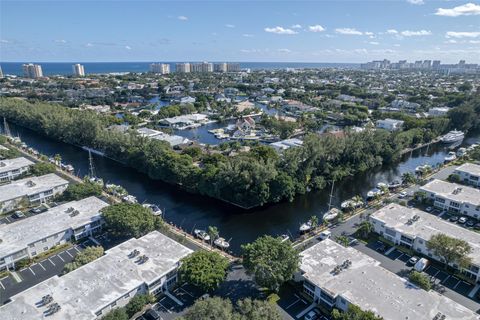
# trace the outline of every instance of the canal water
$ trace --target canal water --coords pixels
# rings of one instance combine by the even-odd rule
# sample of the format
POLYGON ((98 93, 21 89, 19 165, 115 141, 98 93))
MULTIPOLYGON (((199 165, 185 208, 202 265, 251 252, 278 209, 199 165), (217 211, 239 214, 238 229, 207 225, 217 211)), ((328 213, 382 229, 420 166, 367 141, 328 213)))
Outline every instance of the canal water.
MULTIPOLYGON (((165 212, 165 219, 190 232, 195 228, 206 228, 210 226, 217 226, 221 236, 231 240, 231 250, 238 253, 241 245, 252 241, 263 234, 278 235, 288 233, 297 237, 299 225, 313 215, 321 217, 327 209, 330 189, 297 196, 293 202, 284 202, 246 211, 229 205, 217 200, 187 193, 167 184, 150 179, 145 175, 112 160, 97 155, 93 155, 96 172, 105 182, 122 185, 141 202, 157 203, 165 212)), ((405 172, 413 172, 416 166, 425 164, 436 165, 442 162, 448 150, 441 144, 420 149, 405 155, 400 162, 394 165, 379 167, 366 173, 357 175, 335 184, 332 204, 338 207, 341 202, 356 195, 364 195, 379 182, 388 182, 398 178, 405 172)), ((88 153, 80 148, 50 139, 25 128, 11 124, 10 128, 13 134, 20 137, 23 141, 43 154, 48 155, 60 154, 64 163, 72 164, 77 175, 84 176, 88 170, 88 153)), ((468 144, 477 142, 479 135, 464 141, 468 144)))

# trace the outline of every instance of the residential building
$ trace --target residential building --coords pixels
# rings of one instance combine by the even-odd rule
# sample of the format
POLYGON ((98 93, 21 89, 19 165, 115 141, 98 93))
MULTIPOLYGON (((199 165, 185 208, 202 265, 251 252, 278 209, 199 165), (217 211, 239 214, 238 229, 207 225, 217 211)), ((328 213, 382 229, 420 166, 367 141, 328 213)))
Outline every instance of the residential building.
POLYGON ((404 121, 392 119, 386 118, 388 119, 381 120, 377 120, 376 125, 377 128, 384 129, 390 131, 394 131, 401 130, 401 129, 403 125, 404 121))
POLYGON ((425 193, 425 198, 431 200, 436 208, 459 214, 466 215, 478 219, 480 216, 480 190, 470 187, 458 184, 435 179, 420 188, 419 190, 425 193))
POLYGON ((80 64, 74 64, 72 67, 74 76, 78 77, 82 77, 85 76, 84 66, 80 64))
POLYGON ((176 66, 176 72, 183 73, 190 73, 191 71, 191 67, 190 63, 177 63, 176 66))
POLYGON ((14 268, 17 261, 28 258, 32 258, 56 246, 63 244, 72 240, 78 240, 90 236, 102 227, 102 222, 100 210, 109 204, 95 197, 90 197, 82 200, 70 202, 51 208, 45 212, 13 223, 0 225, 0 238, 2 241, 0 247, 0 270, 6 268, 14 268))
POLYGON ((16 320, 34 320, 46 318, 53 320, 87 320, 100 319, 112 309, 125 306, 135 296, 141 294, 157 294, 166 290, 177 282, 177 272, 181 259, 192 253, 190 249, 169 238, 157 231, 154 231, 137 239, 133 238, 121 244, 106 251, 104 256, 62 276, 55 276, 12 297, 10 302, 0 307, 0 313, 3 319, 16 320), (53 299, 50 305, 56 303, 60 308, 54 313, 47 311, 49 307, 40 303, 47 294, 53 299))
MULTIPOLYGON (((472 263, 469 267, 461 270, 464 275, 480 283, 480 234, 469 230, 439 218, 433 215, 414 208, 409 208, 396 204, 389 204, 371 215, 369 219, 373 226, 375 232, 393 243, 413 250, 423 255, 441 262, 441 259, 433 254, 427 247, 427 243, 431 237, 437 234, 444 234, 451 237, 463 240, 471 246, 472 250, 469 256, 471 257, 472 263)), ((454 263, 451 267, 458 268, 454 263)))
POLYGON ((4 77, 3 72, 1 66, 0 67, 0 78, 3 78, 4 77))
POLYGON ((451 108, 445 107, 433 107, 428 110, 428 115, 432 117, 444 116, 447 115, 447 114, 450 109, 451 108))
POLYGON ((22 65, 24 77, 29 78, 36 79, 34 78, 39 78, 43 77, 43 73, 41 65, 33 64, 24 64, 22 65))
POLYGON ((169 64, 159 63, 153 63, 151 64, 150 65, 150 70, 151 72, 164 75, 165 74, 169 74, 170 72, 170 66, 169 64))
POLYGON ((5 185, 0 186, 0 213, 7 212, 13 210, 23 201, 31 205, 44 203, 51 199, 55 196, 62 193, 68 187, 68 181, 52 173, 43 176, 35 177, 31 177, 19 180, 13 181, 5 185))
POLYGON ((238 63, 227 63, 227 72, 239 72, 241 71, 240 67, 240 64, 238 63))
POLYGON ((391 107, 395 109, 401 110, 405 110, 411 112, 415 112, 420 106, 420 104, 412 102, 407 101, 405 100, 397 99, 391 102, 391 107))
POLYGON ((476 187, 480 187, 480 165, 475 164, 471 163, 465 163, 455 169, 454 174, 458 175, 460 178, 460 180, 467 184, 468 184, 472 185, 476 187))
POLYGON ((290 138, 292 139, 287 139, 272 143, 269 145, 272 147, 277 151, 282 151, 288 149, 292 147, 300 147, 303 145, 303 141, 299 139, 295 138, 290 138))
POLYGON ((167 142, 173 147, 182 144, 186 144, 190 142, 190 140, 181 136, 177 135, 170 135, 163 132, 147 128, 140 128, 136 131, 142 136, 167 142))
POLYGON ((214 71, 217 72, 227 72, 227 63, 223 62, 225 63, 215 63, 213 67, 214 67, 214 71))
POLYGON ((182 115, 169 118, 160 119, 159 124, 160 126, 167 127, 175 129, 186 129, 198 127, 208 122, 208 116, 203 114, 196 113, 194 114, 182 115))
POLYGON ((469 320, 478 319, 479 315, 434 291, 426 291, 417 287, 406 280, 380 266, 380 262, 351 247, 344 247, 328 238, 302 252, 300 271, 294 278, 298 281, 303 281, 304 292, 316 303, 327 309, 335 307, 345 312, 350 305, 355 305, 364 310, 370 310, 384 319, 393 320, 418 319, 419 320, 444 319, 469 320))
POLYGON ((200 62, 202 63, 197 63, 191 64, 191 72, 213 72, 213 65, 212 63, 204 62, 200 62))
POLYGON ((32 165, 35 163, 23 157, 18 157, 20 158, 0 160, 0 183, 2 182, 9 181, 15 179, 23 174, 27 173, 32 165))

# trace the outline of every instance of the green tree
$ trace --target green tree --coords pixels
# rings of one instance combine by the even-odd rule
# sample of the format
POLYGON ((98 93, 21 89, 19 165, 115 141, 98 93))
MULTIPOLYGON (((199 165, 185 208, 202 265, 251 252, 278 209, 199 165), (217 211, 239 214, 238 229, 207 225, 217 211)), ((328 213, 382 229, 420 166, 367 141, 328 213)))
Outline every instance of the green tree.
POLYGON ((60 164, 62 160, 62 158, 60 154, 56 154, 55 153, 54 158, 56 164, 60 165, 60 164))
POLYGON ((200 250, 195 252, 183 259, 179 271, 181 281, 191 283, 199 287, 205 291, 213 291, 225 280, 226 272, 229 265, 228 259, 216 252, 200 250))
POLYGON ((407 172, 402 175, 402 183, 405 185, 410 185, 416 183, 416 178, 414 174, 410 172, 407 172))
POLYGON ((84 182, 82 183, 70 184, 64 192, 60 197, 61 200, 65 201, 69 201, 80 200, 92 196, 100 196, 102 193, 102 187, 95 183, 89 182, 84 182))
POLYGON ((112 310, 100 319, 104 320, 128 320, 130 319, 125 310, 125 308, 116 308, 112 310))
POLYGON ((471 253, 472 249, 470 245, 466 241, 448 236, 449 235, 439 233, 432 236, 426 244, 428 249, 435 255, 441 258, 447 268, 450 264, 455 264, 462 268, 468 267, 471 263, 471 259, 468 255, 471 253))
POLYGON ((423 289, 427 291, 429 291, 431 288, 431 284, 429 279, 428 276, 414 270, 410 272, 409 276, 409 280, 413 283, 417 285, 423 289))
POLYGON ((79 267, 95 260, 104 255, 104 251, 103 247, 99 246, 89 246, 82 251, 78 253, 75 257, 72 262, 68 263, 64 266, 64 273, 67 273, 76 269, 79 267))
POLYGON ((185 313, 180 319, 185 320, 233 320, 233 307, 231 301, 227 299, 223 299, 219 297, 211 297, 213 298, 201 299, 197 300, 185 313))
POLYGON ((210 237, 210 245, 212 245, 213 241, 219 236, 219 232, 217 227, 215 226, 209 226, 207 230, 207 232, 210 237))
POLYGON ((341 235, 343 236, 338 236, 335 238, 337 243, 338 243, 346 247, 348 247, 349 243, 349 240, 347 236, 345 236, 341 235))
POLYGON ((350 305, 347 311, 345 312, 341 312, 337 309, 332 310, 332 319, 335 320, 383 320, 383 318, 376 315, 375 314, 374 312, 370 311, 365 311, 361 310, 358 306, 354 305, 350 305))
POLYGON ((242 245, 243 264, 248 272, 254 275, 256 282, 261 286, 269 288, 271 290, 278 291, 282 283, 291 279, 294 273, 298 268, 300 260, 298 252, 287 242, 283 242, 278 238, 274 238, 270 236, 262 236, 250 244, 242 245))
POLYGON ((133 317, 136 313, 142 310, 145 305, 152 303, 156 300, 155 299, 152 295, 146 294, 142 294, 134 296, 130 301, 129 301, 125 307, 125 311, 129 318, 133 317))
POLYGON ((37 162, 32 166, 30 170, 33 175, 38 176, 47 175, 45 174, 54 173, 56 170, 56 168, 54 164, 45 162, 37 162))
POLYGON ((362 221, 364 222, 360 223, 356 230, 357 235, 363 239, 368 239, 368 238, 370 234, 373 230, 373 225, 368 221, 362 221))
POLYGON ((316 215, 312 215, 309 220, 311 224, 312 228, 313 229, 314 229, 318 226, 319 220, 317 216, 316 215))
POLYGON ((456 174, 453 174, 453 173, 448 176, 448 181, 453 183, 457 183, 461 182, 461 178, 460 175, 456 174))
POLYGON ((276 305, 263 300, 253 300, 248 298, 243 300, 238 301, 237 306, 237 313, 238 314, 234 315, 235 320, 278 320, 282 319, 276 306, 276 305))
POLYGON ((137 238, 149 232, 159 228, 162 224, 162 221, 160 217, 152 215, 149 209, 144 207, 140 204, 118 203, 102 209, 103 217, 105 221, 107 229, 111 231, 114 236, 121 237, 135 237, 137 238))

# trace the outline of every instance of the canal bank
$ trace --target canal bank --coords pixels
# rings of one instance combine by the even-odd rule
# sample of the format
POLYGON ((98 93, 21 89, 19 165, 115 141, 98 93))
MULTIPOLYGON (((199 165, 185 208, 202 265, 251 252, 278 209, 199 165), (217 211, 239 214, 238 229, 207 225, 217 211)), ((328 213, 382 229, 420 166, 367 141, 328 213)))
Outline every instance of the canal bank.
MULTIPOLYGON (((297 196, 292 203, 284 202, 246 211, 213 199, 187 193, 163 182, 150 179, 146 175, 112 160, 97 155, 93 155, 97 175, 107 183, 112 183, 121 185, 141 202, 156 203, 164 211, 166 220, 185 231, 190 232, 196 228, 205 229, 209 226, 217 226, 221 236, 230 241, 233 252, 238 253, 242 244, 253 241, 258 237, 265 234, 275 235, 288 234, 295 239, 298 235, 298 229, 300 224, 308 220, 310 216, 315 215, 321 216, 327 211, 329 199, 329 190, 322 190, 297 196)), ((403 156, 401 161, 394 165, 378 167, 365 173, 356 175, 336 184, 332 204, 338 207, 341 202, 356 195, 366 196, 367 192, 379 182, 393 181, 406 172, 413 172, 417 166, 426 164, 435 165, 442 163, 447 151, 442 145, 436 145, 417 150, 403 156)), ((75 168, 75 174, 82 176, 88 173, 88 153, 80 148, 50 139, 28 129, 13 125, 9 125, 13 135, 17 135, 26 143, 40 152, 49 155, 60 154, 64 162, 72 164, 75 168)))

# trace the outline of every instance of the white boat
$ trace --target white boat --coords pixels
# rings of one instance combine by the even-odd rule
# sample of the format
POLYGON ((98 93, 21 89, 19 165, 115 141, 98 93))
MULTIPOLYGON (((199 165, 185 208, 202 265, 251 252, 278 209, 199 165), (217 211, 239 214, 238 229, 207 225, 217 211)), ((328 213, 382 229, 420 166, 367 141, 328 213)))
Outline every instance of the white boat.
POLYGON ((122 196, 122 200, 125 202, 135 204, 133 203, 137 203, 137 200, 135 196, 131 195, 127 195, 123 197, 122 196))
POLYGON ((290 239, 289 235, 285 234, 284 234, 280 236, 281 240, 281 242, 284 242, 289 240, 290 239))
POLYGON ((390 189, 394 189, 398 188, 402 185, 401 181, 397 180, 395 180, 393 181, 388 184, 388 188, 390 189))
POLYGON ((378 182, 376 187, 379 189, 388 188, 388 185, 386 183, 380 182, 378 182))
POLYGON ((449 162, 455 160, 457 157, 455 153, 456 152, 450 151, 445 158, 444 157, 445 162, 449 162))
POLYGON ((162 211, 157 205, 145 203, 144 205, 143 203, 143 207, 147 208, 147 209, 151 210, 152 214, 157 216, 161 216, 162 215, 162 211))
POLYGON ((362 206, 363 205, 363 201, 356 201, 352 199, 344 201, 343 201, 340 206, 342 210, 349 210, 358 208, 362 206))
POLYGON ((307 222, 302 224, 299 229, 300 233, 305 233, 311 230, 312 228, 312 224, 310 220, 307 222))
POLYGON ((467 149, 467 151, 472 151, 480 145, 477 144, 474 144, 470 145, 467 149))
POLYGON ((195 229, 193 233, 194 233, 194 235, 204 241, 209 241, 211 239, 207 232, 203 230, 197 229, 195 229))
POLYGON ((451 143, 460 141, 464 139, 464 132, 456 130, 452 130, 440 138, 441 142, 446 143, 451 143))
POLYGON ((462 147, 463 148, 459 148, 456 153, 456 156, 459 157, 464 157, 462 156, 466 155, 467 151, 467 149, 462 147))
POLYGON ((340 211, 338 209, 334 208, 331 208, 323 217, 323 218, 325 221, 329 221, 333 220, 339 215, 340 211))
POLYGON ((72 172, 74 171, 74 167, 72 165, 68 164, 65 166, 65 169, 66 171, 71 173, 72 172))
POLYGON ((377 188, 375 188, 371 190, 367 193, 367 199, 370 200, 374 198, 375 198, 375 196, 379 195, 383 195, 384 193, 381 189, 377 188))
POLYGON ((88 180, 92 183, 94 183, 99 185, 103 187, 104 186, 104 182, 103 179, 96 177, 89 177, 88 180))
POLYGON ((228 241, 221 237, 220 237, 215 240, 214 239, 214 244, 220 248, 223 249, 228 249, 230 245, 228 241))
POLYGON ((422 174, 427 171, 432 169, 432 167, 430 165, 426 164, 425 165, 419 166, 418 165, 415 169, 415 173, 420 174, 422 174))

